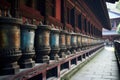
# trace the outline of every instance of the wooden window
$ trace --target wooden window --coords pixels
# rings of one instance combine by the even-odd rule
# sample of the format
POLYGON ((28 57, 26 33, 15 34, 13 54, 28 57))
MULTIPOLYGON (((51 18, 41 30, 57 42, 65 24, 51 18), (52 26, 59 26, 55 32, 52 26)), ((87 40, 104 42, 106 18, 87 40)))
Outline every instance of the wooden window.
POLYGON ((79 14, 78 17, 78 26, 81 31, 82 29, 82 25, 81 18, 81 14, 79 14))
POLYGON ((78 27, 78 14, 76 14, 75 17, 75 26, 78 27))
POLYGON ((85 18, 84 21, 84 31, 87 32, 87 22, 85 18))
POLYGON ((95 33, 96 30, 95 29, 95 26, 93 30, 95 36, 96 31, 95 33))
POLYGON ((92 27, 92 33, 94 36, 94 27, 92 27))
POLYGON ((92 36, 92 31, 91 33, 92 29, 92 24, 90 24, 90 33, 92 36))
POLYGON ((44 7, 45 3, 45 0, 36 0, 36 4, 35 8, 39 11, 40 11, 40 12, 44 17, 45 15, 45 5, 44 7))
POLYGON ((4 0, 10 3, 13 1, 11 0, 4 0))
POLYGON ((73 26, 75 26, 75 17, 74 8, 70 10, 70 24, 73 26))
POLYGON ((55 0, 49 0, 49 5, 50 9, 49 7, 49 12, 50 16, 55 17, 55 0))
POLYGON ((70 10, 67 6, 67 22, 69 25, 70 21, 70 10))
POLYGON ((96 37, 96 31, 97 31, 95 27, 94 28, 94 34, 96 37))
POLYGON ((90 22, 88 22, 88 32, 90 35, 90 22))
POLYGON ((32 7, 33 1, 34 0, 24 0, 25 5, 29 7, 32 7))
POLYGON ((91 33, 93 36, 93 25, 91 23, 91 33))
POLYGON ((71 9, 67 7, 67 23, 72 25, 73 27, 75 24, 75 20, 74 9, 71 9))

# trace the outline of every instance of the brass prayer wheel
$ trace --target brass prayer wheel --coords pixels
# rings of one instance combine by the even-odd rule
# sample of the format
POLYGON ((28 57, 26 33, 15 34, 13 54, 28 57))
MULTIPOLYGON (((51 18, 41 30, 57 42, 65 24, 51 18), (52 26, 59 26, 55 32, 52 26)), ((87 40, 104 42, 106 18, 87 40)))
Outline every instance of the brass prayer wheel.
POLYGON ((66 34, 66 43, 67 53, 66 51, 67 55, 69 55, 72 53, 70 52, 71 46, 71 34, 72 33, 68 32, 66 34))
POLYGON ((22 22, 22 20, 16 18, 0 17, 0 64, 1 62, 0 67, 0 75, 13 74, 17 73, 19 70, 19 64, 18 66, 17 62, 21 55, 20 44, 20 25, 22 22))
POLYGON ((72 45, 71 51, 72 53, 76 53, 77 45, 77 34, 75 33, 71 33, 71 47, 72 45))
POLYGON ((66 37, 66 32, 67 31, 63 30, 61 31, 60 32, 60 39, 59 37, 60 50, 59 55, 61 58, 65 58, 66 56, 65 52, 66 54, 66 42, 65 35, 66 37))
POLYGON ((38 26, 35 32, 35 53, 36 51, 35 57, 36 55, 35 59, 37 63, 41 63, 46 62, 48 63, 50 58, 48 55, 49 55, 51 49, 50 46, 50 30, 51 30, 50 26, 46 25, 41 25, 39 26, 38 26))
POLYGON ((80 51, 81 49, 81 34, 79 33, 77 33, 77 44, 78 46, 77 51, 80 51))

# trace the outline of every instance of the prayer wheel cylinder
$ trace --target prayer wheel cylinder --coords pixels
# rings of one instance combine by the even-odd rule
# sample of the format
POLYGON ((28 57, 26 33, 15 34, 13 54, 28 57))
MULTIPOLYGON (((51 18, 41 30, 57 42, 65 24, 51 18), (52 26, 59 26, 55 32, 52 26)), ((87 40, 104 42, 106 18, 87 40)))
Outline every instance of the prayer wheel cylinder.
POLYGON ((77 45, 77 34, 76 33, 72 33, 71 36, 71 47, 72 45, 71 51, 72 53, 76 53, 77 45))
POLYGON ((66 42, 65 35, 66 37, 66 32, 67 31, 63 30, 61 31, 60 32, 60 36, 59 40, 60 46, 60 50, 59 54, 60 58, 65 58, 66 56, 65 52, 66 54, 66 42))
POLYGON ((77 51, 80 51, 81 49, 81 36, 78 32, 77 37, 77 42, 78 46, 77 51))
POLYGON ((50 57, 51 60, 58 60, 59 58, 58 54, 60 49, 59 46, 59 33, 60 33, 59 29, 51 29, 50 38, 50 44, 51 48, 50 57))
POLYGON ((35 50, 36 54, 35 57, 36 55, 35 59, 37 63, 45 63, 43 62, 49 63, 49 58, 50 60, 49 54, 51 49, 50 46, 50 39, 49 41, 50 37, 50 29, 51 31, 50 26, 46 25, 41 25, 39 26, 38 26, 35 32, 35 50))
POLYGON ((20 59, 19 60, 19 64, 21 68, 30 68, 34 66, 35 65, 35 61, 32 60, 33 56, 35 55, 34 44, 35 31, 36 27, 35 25, 29 25, 31 24, 27 25, 23 24, 25 25, 21 25, 21 47, 22 55, 20 59))
POLYGON ((0 17, 0 64, 1 62, 0 67, 0 75, 3 75, 14 74, 18 72, 19 72, 19 66, 17 62, 21 55, 20 44, 20 25, 22 22, 22 20, 16 18, 0 17))
POLYGON ((66 34, 66 45, 67 51, 67 55, 70 55, 72 53, 70 52, 71 46, 71 34, 72 33, 68 32, 66 34))

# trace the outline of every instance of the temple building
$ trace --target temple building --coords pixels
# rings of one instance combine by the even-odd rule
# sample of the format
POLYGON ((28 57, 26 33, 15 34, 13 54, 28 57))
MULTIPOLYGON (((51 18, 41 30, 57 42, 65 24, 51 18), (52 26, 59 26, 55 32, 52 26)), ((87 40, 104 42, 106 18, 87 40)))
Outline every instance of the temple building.
POLYGON ((103 28, 103 34, 102 32, 103 38, 104 39, 109 42, 113 42, 115 40, 119 40, 120 35, 119 34, 117 31, 118 26, 120 22, 120 13, 118 8, 117 10, 117 7, 118 3, 115 4, 107 3, 108 13, 110 18, 111 28, 112 26, 111 30, 106 30, 108 29, 103 28))
POLYGON ((47 80, 52 79, 59 80, 63 78, 64 78, 65 73, 66 74, 73 69, 74 69, 74 66, 80 65, 82 61, 83 62, 88 59, 92 59, 89 57, 94 54, 97 51, 103 48, 104 46, 104 41, 102 38, 102 28, 104 28, 108 30, 111 30, 111 25, 107 10, 107 8, 105 2, 111 2, 113 3, 119 0, 0 0, 0 79, 5 80, 47 80))

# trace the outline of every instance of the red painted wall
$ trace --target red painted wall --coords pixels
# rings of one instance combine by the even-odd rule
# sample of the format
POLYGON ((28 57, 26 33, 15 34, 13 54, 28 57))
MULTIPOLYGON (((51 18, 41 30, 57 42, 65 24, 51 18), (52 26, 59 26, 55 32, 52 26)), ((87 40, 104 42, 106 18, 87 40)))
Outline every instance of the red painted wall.
POLYGON ((61 0, 56 0, 56 20, 57 18, 60 22, 61 20, 61 0))

